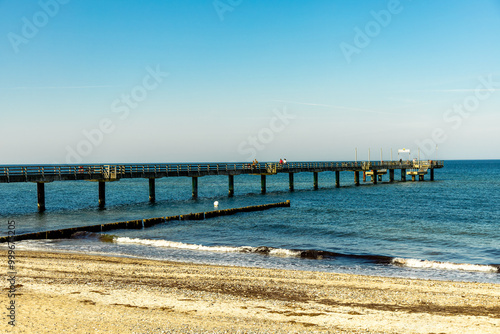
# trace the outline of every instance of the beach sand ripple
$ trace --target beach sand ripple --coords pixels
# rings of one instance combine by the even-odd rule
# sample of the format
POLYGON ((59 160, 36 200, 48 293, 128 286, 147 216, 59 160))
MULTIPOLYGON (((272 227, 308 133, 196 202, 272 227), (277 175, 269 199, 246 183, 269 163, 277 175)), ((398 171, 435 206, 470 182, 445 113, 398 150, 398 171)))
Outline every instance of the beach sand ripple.
MULTIPOLYGON (((7 324, 5 307, 9 302, 6 289, 0 296, 2 308, 2 320, 0 332, 19 333, 286 333, 500 333, 500 285, 490 284, 407 279, 298 271, 292 271, 190 264, 117 257, 93 256, 79 254, 18 251, 16 257, 18 292, 16 299, 16 328, 7 324)), ((6 252, 2 251, 1 257, 7 258, 6 252)))

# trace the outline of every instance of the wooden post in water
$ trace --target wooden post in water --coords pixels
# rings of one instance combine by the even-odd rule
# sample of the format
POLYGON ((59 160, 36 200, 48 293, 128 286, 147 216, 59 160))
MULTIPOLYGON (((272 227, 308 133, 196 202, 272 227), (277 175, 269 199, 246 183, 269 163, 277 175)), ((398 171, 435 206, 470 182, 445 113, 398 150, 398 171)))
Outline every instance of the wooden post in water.
POLYGON ((314 190, 317 190, 318 188, 318 172, 313 172, 313 186, 314 190))
POLYGON ((265 194, 266 192, 266 175, 262 174, 261 177, 261 194, 265 194))
POLYGON ((360 171, 355 171, 354 174, 354 180, 355 186, 359 186, 360 185, 359 172, 360 171))
POLYGON ((98 184, 99 207, 100 209, 104 209, 105 207, 105 182, 103 181, 99 181, 98 184))
POLYGON ((372 181, 373 179, 373 184, 377 184, 378 175, 377 174, 377 170, 373 170, 372 181))
POLYGON ((430 170, 430 181, 434 181, 434 170, 432 167, 430 170))
POLYGON ((401 181, 404 182, 406 181, 406 169, 401 169, 401 181))
POLYGON ((46 210, 45 203, 45 184, 42 182, 38 182, 37 185, 37 192, 38 208, 38 212, 43 212, 46 210))
POLYGON ((363 171, 363 182, 366 182, 366 171, 363 171))
POLYGON ((424 181, 424 174, 420 174, 422 175, 419 175, 419 181, 424 181))
POLYGON ((192 199, 197 199, 198 197, 198 177, 192 177, 192 199))
POLYGON ((390 183, 394 182, 394 169, 390 169, 389 172, 389 182, 392 182, 390 183))
POLYGON ((155 203, 156 198, 155 193, 155 178, 149 178, 149 199, 150 203, 155 203))
POLYGON ((293 192, 294 190, 294 173, 289 173, 289 191, 293 192))
POLYGON ((234 175, 228 175, 228 187, 229 185, 228 195, 229 197, 233 197, 234 195, 234 175))
POLYGON ((335 171, 335 187, 338 188, 340 187, 340 171, 335 171))

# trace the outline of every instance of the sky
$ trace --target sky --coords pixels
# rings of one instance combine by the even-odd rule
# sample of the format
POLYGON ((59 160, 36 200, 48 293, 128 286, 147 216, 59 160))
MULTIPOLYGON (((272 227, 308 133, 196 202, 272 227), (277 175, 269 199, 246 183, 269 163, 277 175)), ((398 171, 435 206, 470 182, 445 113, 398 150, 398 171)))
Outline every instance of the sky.
POLYGON ((398 149, 410 149, 412 159, 420 150, 421 159, 500 159, 500 0, 388 0, 317 0, 313 1, 215 0, 128 1, 122 0, 44 0, 36 1, 0 0, 0 164, 53 164, 198 162, 275 161, 285 157, 288 161, 338 161, 399 159, 398 149))

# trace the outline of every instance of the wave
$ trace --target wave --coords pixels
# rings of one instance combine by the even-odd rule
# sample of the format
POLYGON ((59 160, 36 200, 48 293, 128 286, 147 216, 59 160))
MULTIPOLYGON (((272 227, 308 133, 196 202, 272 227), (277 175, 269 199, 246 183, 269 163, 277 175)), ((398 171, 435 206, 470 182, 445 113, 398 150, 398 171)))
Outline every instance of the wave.
POLYGON ((300 251, 262 246, 260 247, 243 246, 239 247, 227 246, 207 246, 195 244, 190 244, 179 242, 164 240, 157 240, 121 237, 117 237, 113 241, 120 244, 135 244, 146 245, 156 247, 170 248, 203 251, 215 252, 232 253, 256 253, 275 256, 288 257, 300 257, 300 251))
POLYGON ((432 261, 415 259, 395 258, 392 260, 392 264, 399 266, 405 267, 416 268, 431 269, 452 270, 468 271, 481 272, 500 272, 500 265, 482 265, 478 264, 458 263, 448 262, 432 261))
POLYGON ((358 254, 347 254, 318 250, 307 250, 278 248, 263 246, 256 247, 248 246, 241 246, 237 247, 231 246, 208 246, 171 241, 121 237, 117 237, 113 236, 113 242, 120 244, 134 244, 164 248, 171 248, 189 250, 226 253, 250 253, 281 257, 291 257, 308 259, 341 258, 349 258, 367 261, 379 264, 415 268, 445 270, 455 270, 479 272, 500 272, 500 265, 486 265, 432 261, 415 259, 398 258, 380 255, 358 254))

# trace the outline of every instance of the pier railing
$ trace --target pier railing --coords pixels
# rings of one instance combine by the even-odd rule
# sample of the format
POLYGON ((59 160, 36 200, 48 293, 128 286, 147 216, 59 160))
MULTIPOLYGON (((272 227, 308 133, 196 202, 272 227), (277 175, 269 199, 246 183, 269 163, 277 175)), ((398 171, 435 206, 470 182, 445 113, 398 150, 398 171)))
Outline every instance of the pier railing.
POLYGON ((90 180, 151 177, 184 176, 225 175, 248 174, 267 174, 305 172, 338 171, 362 171, 386 169, 408 169, 425 167, 430 168, 443 168, 443 161, 422 161, 418 162, 408 161, 378 161, 370 162, 364 161, 362 162, 291 162, 283 164, 270 162, 262 163, 204 163, 182 164, 141 164, 135 165, 131 164, 105 165, 38 165, 0 166, 0 182, 47 182, 59 180, 90 180))
POLYGON ((394 170, 401 169, 401 180, 405 182, 407 174, 412 176, 413 182, 417 175, 422 182, 426 173, 430 170, 430 180, 434 181, 434 169, 443 167, 443 161, 401 161, 359 162, 304 162, 276 163, 272 162, 260 163, 225 163, 171 164, 145 164, 137 165, 127 164, 77 165, 44 165, 0 166, 0 183, 19 182, 32 182, 37 184, 38 212, 45 212, 45 183, 56 181, 73 180, 85 180, 98 182, 99 208, 105 208, 105 189, 106 182, 119 180, 123 178, 149 178, 149 202, 155 202, 155 179, 165 177, 180 177, 184 176, 192 178, 192 198, 198 198, 198 178, 207 175, 228 175, 228 196, 234 196, 234 176, 241 174, 261 175, 261 193, 266 194, 266 176, 281 173, 289 173, 289 188, 292 192, 294 188, 293 181, 295 173, 306 172, 313 172, 314 189, 318 189, 318 173, 328 171, 335 172, 335 186, 340 188, 340 171, 353 171, 355 185, 360 186, 359 174, 363 171, 363 182, 366 182, 366 176, 370 176, 374 184, 382 180, 382 176, 389 171, 390 182, 394 182, 394 170))

